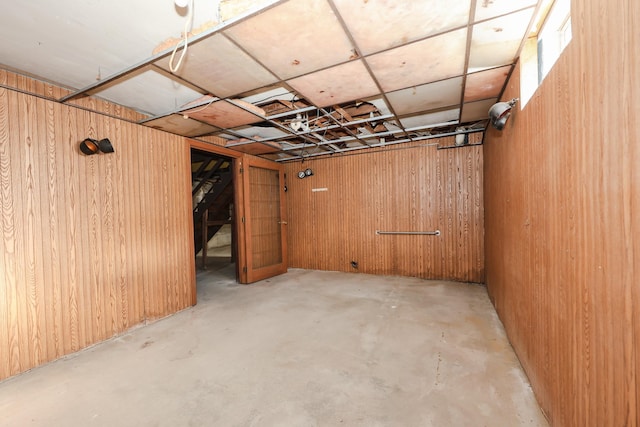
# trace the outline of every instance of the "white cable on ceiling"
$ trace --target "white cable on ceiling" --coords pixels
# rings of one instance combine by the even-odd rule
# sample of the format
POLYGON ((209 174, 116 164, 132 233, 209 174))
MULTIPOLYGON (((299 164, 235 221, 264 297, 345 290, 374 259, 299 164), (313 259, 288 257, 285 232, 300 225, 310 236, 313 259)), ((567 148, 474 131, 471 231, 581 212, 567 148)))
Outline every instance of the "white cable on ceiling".
POLYGON ((182 37, 184 41, 183 49, 181 54, 178 60, 177 64, 174 65, 175 56, 180 46, 180 42, 177 43, 174 49, 170 58, 169 67, 172 73, 176 73, 180 67, 185 56, 188 48, 188 34, 191 29, 193 22, 194 0, 190 0, 187 6, 187 0, 174 0, 177 7, 188 7, 188 14, 187 19, 185 23, 184 31, 182 37))

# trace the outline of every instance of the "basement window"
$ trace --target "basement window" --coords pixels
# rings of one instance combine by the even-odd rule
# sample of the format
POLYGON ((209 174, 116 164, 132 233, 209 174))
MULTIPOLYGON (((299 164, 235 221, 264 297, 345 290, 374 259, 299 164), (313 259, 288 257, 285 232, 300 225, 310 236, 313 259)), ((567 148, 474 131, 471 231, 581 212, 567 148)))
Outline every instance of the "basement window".
POLYGON ((546 0, 540 9, 530 35, 523 48, 521 56, 521 108, 523 108, 554 65, 572 38, 570 4, 570 0, 546 0))

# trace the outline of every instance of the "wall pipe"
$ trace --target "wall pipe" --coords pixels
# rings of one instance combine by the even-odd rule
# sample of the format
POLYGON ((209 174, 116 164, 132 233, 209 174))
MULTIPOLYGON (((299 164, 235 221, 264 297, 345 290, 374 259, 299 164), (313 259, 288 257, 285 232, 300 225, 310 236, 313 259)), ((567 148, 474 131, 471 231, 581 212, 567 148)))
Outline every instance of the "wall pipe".
POLYGON ((433 235, 438 236, 441 234, 440 230, 430 231, 384 231, 376 230, 376 235, 433 235))

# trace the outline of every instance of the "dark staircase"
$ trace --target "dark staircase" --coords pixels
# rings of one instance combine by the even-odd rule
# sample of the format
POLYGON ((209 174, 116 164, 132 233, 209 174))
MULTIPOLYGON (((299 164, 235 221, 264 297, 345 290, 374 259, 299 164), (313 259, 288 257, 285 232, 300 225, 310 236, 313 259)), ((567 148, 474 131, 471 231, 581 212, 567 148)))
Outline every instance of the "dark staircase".
POLYGON ((192 197, 193 202, 194 238, 195 253, 199 252, 205 243, 215 235, 223 225, 232 223, 232 207, 234 195, 232 179, 231 161, 210 154, 206 157, 192 153, 192 180, 193 184, 192 197))

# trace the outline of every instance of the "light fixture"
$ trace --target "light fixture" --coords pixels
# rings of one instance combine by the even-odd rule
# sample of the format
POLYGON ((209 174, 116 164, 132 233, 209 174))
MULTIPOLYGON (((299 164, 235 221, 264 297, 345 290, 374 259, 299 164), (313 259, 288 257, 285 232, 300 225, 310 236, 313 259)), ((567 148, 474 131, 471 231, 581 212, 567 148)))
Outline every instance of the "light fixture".
POLYGON ((459 127, 454 130, 457 132, 462 132, 455 135, 455 146, 461 146, 466 145, 469 143, 468 138, 469 138, 468 133, 463 133, 466 129, 463 127, 459 127))
POLYGON ((308 168, 304 170, 298 172, 298 178, 302 179, 306 177, 314 175, 312 169, 308 168))
POLYGON ((493 105, 489 110, 489 116, 492 126, 498 130, 502 130, 511 114, 511 110, 518 100, 518 98, 514 98, 510 101, 506 102, 499 102, 493 105))
POLYGON ((297 132, 303 127, 303 122, 301 114, 296 114, 296 118, 292 120, 291 119, 290 125, 291 129, 297 132))
POLYGON ((79 147, 82 153, 86 155, 91 155, 95 154, 99 152, 108 153, 114 152, 114 149, 109 139, 105 138, 98 141, 99 140, 87 138, 81 142, 79 147))
POLYGON ((189 0, 174 0, 175 5, 179 8, 184 8, 188 6, 189 0))

